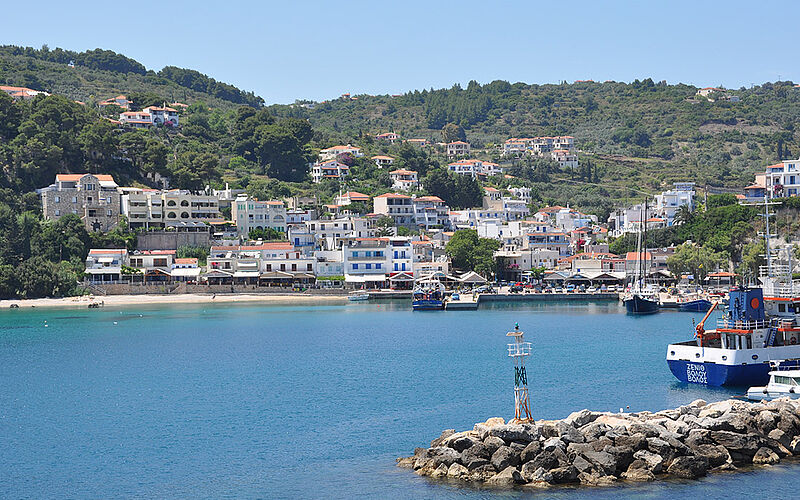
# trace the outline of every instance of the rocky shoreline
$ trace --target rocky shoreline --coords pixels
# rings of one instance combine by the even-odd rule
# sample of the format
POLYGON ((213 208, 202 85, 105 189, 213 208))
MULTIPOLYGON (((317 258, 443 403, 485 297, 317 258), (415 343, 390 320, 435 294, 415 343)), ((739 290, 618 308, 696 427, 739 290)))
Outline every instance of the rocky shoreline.
POLYGON ((473 430, 462 432, 447 429, 426 448, 417 448, 412 457, 397 458, 397 466, 411 468, 421 476, 468 482, 484 486, 505 488, 517 486, 540 488, 570 484, 593 486, 613 485, 621 481, 639 482, 670 478, 695 479, 717 471, 734 471, 742 467, 773 465, 788 457, 800 456, 800 401, 784 399, 770 402, 751 402, 731 400, 708 404, 701 399, 677 408, 657 412, 621 413, 596 412, 581 410, 561 420, 519 424, 509 423, 498 417, 476 424, 473 430))

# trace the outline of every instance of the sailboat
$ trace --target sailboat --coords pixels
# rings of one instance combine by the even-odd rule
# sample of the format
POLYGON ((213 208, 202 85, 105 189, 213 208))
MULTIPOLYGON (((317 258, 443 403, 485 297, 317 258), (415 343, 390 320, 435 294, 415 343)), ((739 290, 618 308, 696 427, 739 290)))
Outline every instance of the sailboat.
POLYGON ((647 210, 647 201, 645 198, 643 214, 637 238, 637 252, 636 267, 634 271, 634 279, 629 292, 622 298, 628 314, 633 314, 640 315, 657 313, 660 309, 660 305, 658 295, 658 289, 653 285, 645 283, 649 264, 646 260, 647 251, 646 244, 647 210))

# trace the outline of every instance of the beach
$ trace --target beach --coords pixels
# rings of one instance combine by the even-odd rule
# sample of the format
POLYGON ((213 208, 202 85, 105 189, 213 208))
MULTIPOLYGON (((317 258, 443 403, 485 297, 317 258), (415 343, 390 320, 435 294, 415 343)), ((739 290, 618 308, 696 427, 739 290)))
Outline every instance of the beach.
POLYGON ((253 302, 268 303, 336 304, 346 302, 348 297, 340 295, 312 295, 296 293, 276 294, 258 294, 233 293, 229 294, 153 294, 97 296, 91 295, 74 297, 0 300, 0 309, 7 309, 15 305, 21 308, 71 307, 86 308, 91 304, 96 303, 104 307, 145 305, 221 303, 249 303, 253 302))

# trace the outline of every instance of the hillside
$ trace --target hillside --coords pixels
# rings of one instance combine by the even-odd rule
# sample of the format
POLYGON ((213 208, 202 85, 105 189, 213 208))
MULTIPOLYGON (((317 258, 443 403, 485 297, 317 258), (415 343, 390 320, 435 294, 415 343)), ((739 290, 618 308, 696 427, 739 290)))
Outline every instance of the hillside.
POLYGON ((617 82, 534 85, 497 81, 484 85, 472 81, 465 89, 457 85, 449 89, 415 91, 399 96, 376 96, 362 95, 300 106, 271 106, 269 111, 278 116, 307 117, 318 132, 331 143, 351 140, 365 134, 393 131, 405 138, 418 137, 439 142, 443 126, 451 122, 461 126, 474 147, 487 149, 489 155, 509 137, 573 135, 578 148, 598 161, 607 181, 621 182, 632 187, 657 187, 676 180, 694 180, 701 185, 741 187, 751 182, 753 173, 782 158, 796 158, 800 153, 800 138, 797 127, 800 116, 800 89, 789 82, 766 83, 749 89, 740 89, 727 92, 740 98, 739 102, 720 100, 725 93, 712 94, 715 103, 696 95, 697 88, 681 84, 670 85, 646 79, 629 84, 617 82))
POLYGON ((47 48, 37 49, 7 45, 0 47, 0 84, 27 87, 65 96, 71 99, 89 103, 93 103, 121 94, 154 94, 169 102, 194 102, 201 101, 215 107, 230 108, 237 105, 261 106, 264 102, 262 98, 228 84, 217 81, 196 71, 168 66, 157 72, 145 68, 141 63, 120 54, 100 49, 83 52, 47 48))

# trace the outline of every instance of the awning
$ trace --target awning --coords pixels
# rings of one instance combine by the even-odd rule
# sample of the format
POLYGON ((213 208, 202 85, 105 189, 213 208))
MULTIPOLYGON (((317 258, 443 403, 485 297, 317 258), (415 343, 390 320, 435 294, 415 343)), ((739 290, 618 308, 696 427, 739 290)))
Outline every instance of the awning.
POLYGON ((176 268, 171 271, 171 275, 174 277, 195 277, 199 276, 201 269, 199 268, 176 268))
POLYGON ((105 268, 88 268, 83 271, 87 274, 121 274, 121 268, 113 267, 107 267, 105 268))
POLYGON ((212 270, 205 275, 206 278, 228 278, 232 277, 232 273, 220 270, 212 270))
POLYGON ((260 276, 261 279, 293 279, 293 275, 290 273, 281 271, 271 271, 269 272, 261 273, 260 276))
POLYGON ((389 281, 414 281, 414 278, 410 274, 402 272, 399 273, 394 275, 389 278, 389 281))
POLYGON ((314 275, 309 273, 305 273, 299 272, 293 274, 293 278, 296 279, 314 279, 317 277, 314 275))
POLYGON ((377 274, 375 275, 348 275, 344 278, 346 282, 356 283, 375 282, 382 282, 387 280, 386 274, 377 274))
POLYGON ((258 278, 259 276, 259 272, 257 271, 236 271, 233 275, 234 278, 258 278))
POLYGON ((483 284, 487 283, 487 280, 475 272, 474 271, 470 271, 460 277, 459 281, 463 283, 479 283, 483 284))
POLYGON ((100 257, 102 258, 97 259, 98 263, 112 263, 114 260, 114 258, 110 257, 100 257))
POLYGON ((164 269, 158 268, 153 268, 151 269, 146 270, 146 275, 158 275, 158 274, 170 276, 170 272, 164 269))

